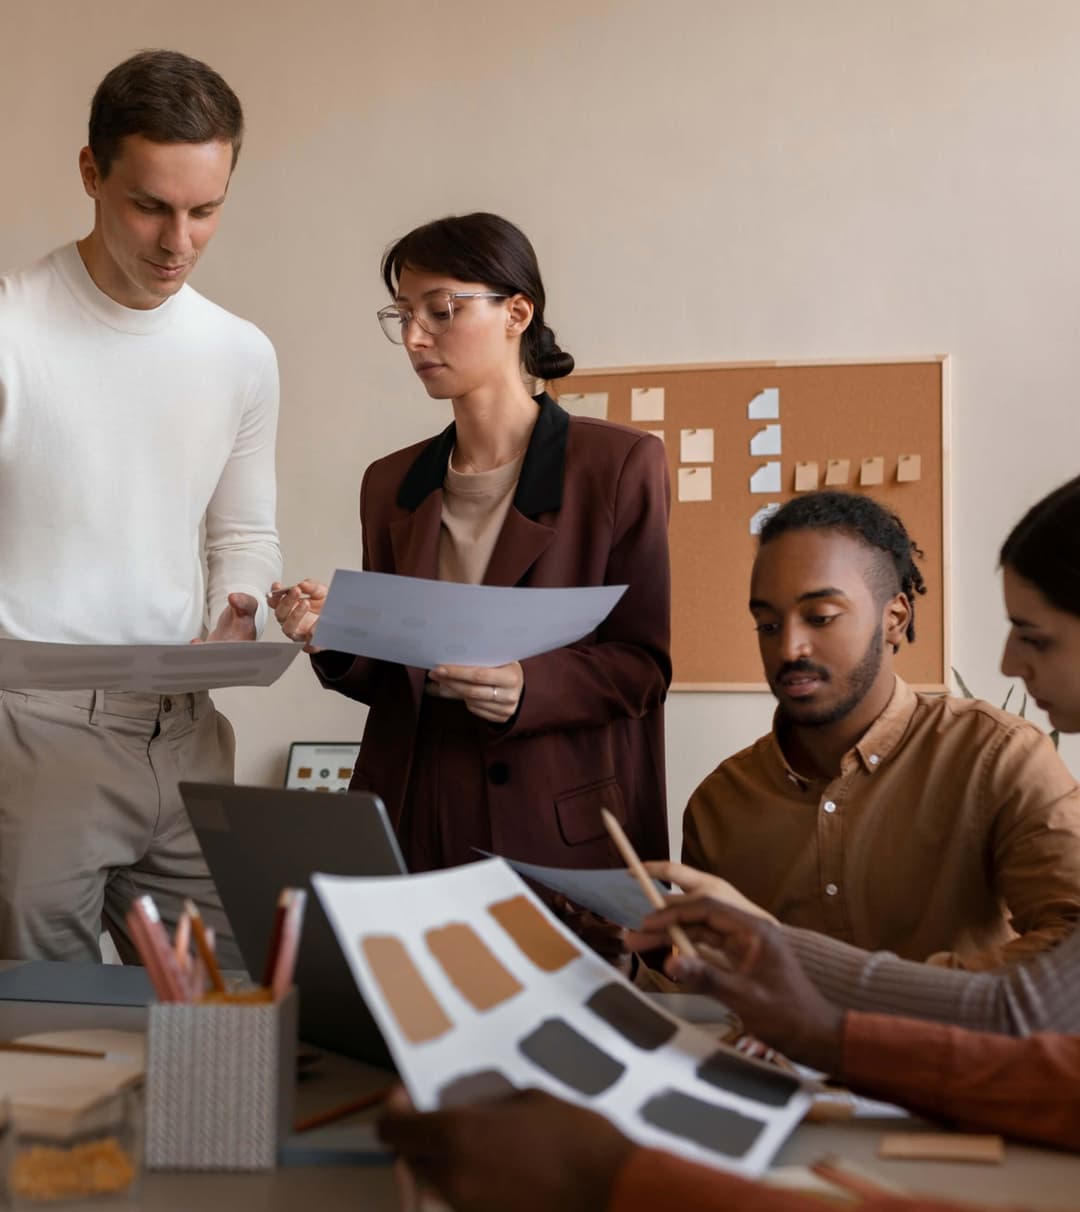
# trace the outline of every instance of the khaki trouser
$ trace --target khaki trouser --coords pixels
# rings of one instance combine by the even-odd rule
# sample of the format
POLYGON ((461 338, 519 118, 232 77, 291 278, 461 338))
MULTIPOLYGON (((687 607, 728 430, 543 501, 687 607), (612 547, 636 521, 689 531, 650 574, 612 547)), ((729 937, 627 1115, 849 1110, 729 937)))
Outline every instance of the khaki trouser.
POLYGON ((228 782, 233 778, 234 738, 230 723, 216 711, 206 692, 166 696, 102 691, 47 692, 0 689, 0 958, 100 961, 99 936, 104 925, 124 962, 139 962, 123 918, 133 898, 146 892, 153 897, 165 922, 174 926, 184 898, 191 898, 217 933, 219 958, 223 967, 243 966, 177 788, 180 780, 228 782))

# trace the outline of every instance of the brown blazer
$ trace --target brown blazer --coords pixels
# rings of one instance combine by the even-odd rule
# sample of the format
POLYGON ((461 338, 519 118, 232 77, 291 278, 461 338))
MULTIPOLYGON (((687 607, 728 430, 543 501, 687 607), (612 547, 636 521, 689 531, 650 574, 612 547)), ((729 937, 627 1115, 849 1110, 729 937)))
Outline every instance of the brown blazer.
MULTIPOLYGON (((596 632, 575 644, 522 661, 525 688, 517 715, 503 728, 483 725, 474 731, 479 750, 477 797, 486 797, 492 849, 511 858, 575 867, 620 865, 599 818, 601 806, 615 811, 644 857, 665 857, 668 851, 662 706, 670 680, 670 579, 667 532, 671 493, 663 443, 639 430, 570 415, 544 394, 515 495, 495 546, 483 583, 501 586, 564 587, 627 583, 629 588, 596 632)), ((445 473, 456 436, 453 423, 441 435, 378 460, 367 469, 361 489, 364 569, 435 579, 445 473)), ((397 828, 401 824, 416 745, 426 670, 327 652, 312 658, 322 684, 371 706, 351 786, 378 792, 397 828)))

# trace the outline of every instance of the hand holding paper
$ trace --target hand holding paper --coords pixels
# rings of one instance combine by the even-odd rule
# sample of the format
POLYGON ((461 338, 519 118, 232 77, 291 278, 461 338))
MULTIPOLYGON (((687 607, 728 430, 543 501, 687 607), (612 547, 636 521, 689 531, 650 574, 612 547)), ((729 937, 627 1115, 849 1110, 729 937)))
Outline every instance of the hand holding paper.
POLYGON ((204 639, 199 638, 193 639, 191 643, 218 642, 256 641, 257 637, 255 620, 258 604, 256 597, 245 593, 235 592, 229 594, 227 604, 214 627, 204 639))
POLYGON ((438 666, 429 672, 426 693, 435 697, 461 700, 471 713, 490 723, 498 725, 505 724, 515 715, 524 687, 524 673, 519 662, 515 661, 498 667, 452 666, 438 666))

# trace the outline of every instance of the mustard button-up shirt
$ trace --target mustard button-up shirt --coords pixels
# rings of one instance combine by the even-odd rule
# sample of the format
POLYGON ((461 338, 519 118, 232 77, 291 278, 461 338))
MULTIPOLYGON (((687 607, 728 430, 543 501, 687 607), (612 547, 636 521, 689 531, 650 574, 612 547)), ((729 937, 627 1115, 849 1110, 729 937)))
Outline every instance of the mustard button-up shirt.
POLYGON ((684 816, 684 862, 723 877, 786 924, 814 930, 870 950, 890 950, 905 958, 973 969, 996 967, 1048 948, 1069 932, 1080 914, 1080 790, 1045 734, 1030 723, 978 700, 918 694, 899 678, 887 708, 843 759, 839 776, 829 781, 806 779, 789 766, 774 731, 722 763, 694 792, 684 816))

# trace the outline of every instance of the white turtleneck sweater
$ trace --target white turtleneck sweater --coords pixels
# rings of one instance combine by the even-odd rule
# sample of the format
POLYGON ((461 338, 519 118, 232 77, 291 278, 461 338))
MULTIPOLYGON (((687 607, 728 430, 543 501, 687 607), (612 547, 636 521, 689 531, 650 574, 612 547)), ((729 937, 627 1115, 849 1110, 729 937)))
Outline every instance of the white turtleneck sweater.
POLYGON ((214 624, 233 590, 254 594, 260 602, 259 626, 266 617, 265 593, 282 568, 275 521, 274 449, 278 398, 277 364, 272 345, 256 327, 218 307, 187 285, 156 309, 136 310, 121 306, 95 287, 73 243, 22 271, 0 277, 0 637, 86 643, 184 642, 214 624))

